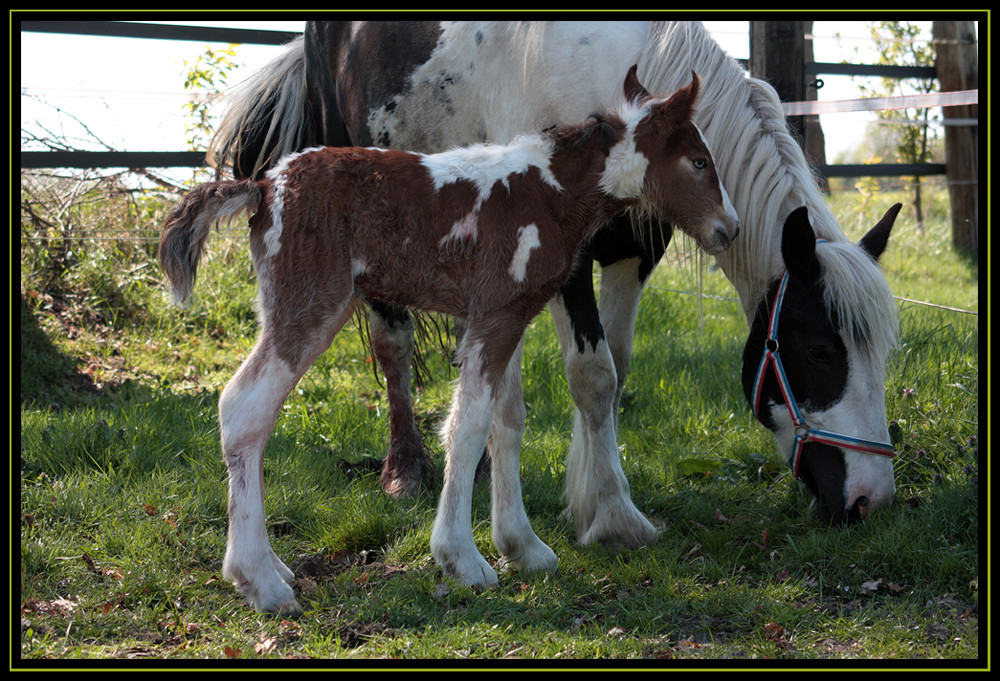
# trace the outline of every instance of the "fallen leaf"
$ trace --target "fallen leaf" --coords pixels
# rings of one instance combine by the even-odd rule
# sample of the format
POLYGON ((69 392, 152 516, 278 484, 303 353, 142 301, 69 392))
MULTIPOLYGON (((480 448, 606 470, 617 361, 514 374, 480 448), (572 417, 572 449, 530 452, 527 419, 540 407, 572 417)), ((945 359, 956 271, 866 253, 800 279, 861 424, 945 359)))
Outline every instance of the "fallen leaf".
POLYGON ((260 655, 269 654, 275 650, 277 643, 277 639, 274 637, 270 637, 262 640, 255 644, 254 648, 256 653, 260 655))
POLYGON ((79 604, 60 597, 50 602, 56 609, 67 614, 73 612, 79 604))

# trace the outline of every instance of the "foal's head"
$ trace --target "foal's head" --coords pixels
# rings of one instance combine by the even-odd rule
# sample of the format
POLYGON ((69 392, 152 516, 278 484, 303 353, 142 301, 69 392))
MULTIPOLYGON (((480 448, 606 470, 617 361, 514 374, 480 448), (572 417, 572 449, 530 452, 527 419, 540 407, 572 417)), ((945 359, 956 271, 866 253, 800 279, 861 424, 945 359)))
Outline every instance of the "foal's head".
POLYGON ((627 127, 625 138, 611 150, 602 185, 616 197, 637 199, 640 206, 688 234, 708 253, 717 253, 727 249, 739 232, 739 219, 719 178, 712 155, 701 132, 692 120, 693 108, 698 95, 700 78, 692 72, 692 82, 669 97, 654 97, 638 82, 635 65, 627 73, 624 85, 626 103, 621 113, 627 127))

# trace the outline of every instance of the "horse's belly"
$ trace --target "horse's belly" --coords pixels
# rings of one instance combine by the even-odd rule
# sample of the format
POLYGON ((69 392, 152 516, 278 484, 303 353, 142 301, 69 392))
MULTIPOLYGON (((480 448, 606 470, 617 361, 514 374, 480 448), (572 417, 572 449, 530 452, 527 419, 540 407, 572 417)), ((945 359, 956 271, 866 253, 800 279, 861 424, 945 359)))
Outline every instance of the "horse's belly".
POLYGON ((409 80, 412 87, 394 97, 392 107, 381 101, 373 102, 366 121, 371 138, 394 148, 432 153, 479 142, 507 143, 519 134, 540 130, 554 124, 578 121, 621 100, 625 73, 636 60, 648 36, 648 22, 600 22, 551 22, 539 35, 531 25, 508 26, 501 22, 446 22, 440 41, 428 60, 414 69, 409 80))

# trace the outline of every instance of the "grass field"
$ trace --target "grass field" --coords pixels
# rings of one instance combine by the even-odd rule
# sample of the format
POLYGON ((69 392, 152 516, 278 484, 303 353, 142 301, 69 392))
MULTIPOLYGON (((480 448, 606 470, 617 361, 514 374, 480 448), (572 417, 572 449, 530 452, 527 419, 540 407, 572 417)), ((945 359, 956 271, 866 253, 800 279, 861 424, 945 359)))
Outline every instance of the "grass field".
MULTIPOLYGON (((181 311, 166 306, 153 241, 60 239, 49 226, 22 217, 19 538, 19 644, 10 667, 34 667, 50 660, 154 660, 191 668, 194 660, 229 660, 233 668, 266 660, 331 660, 336 667, 379 660, 469 661, 485 668, 507 661, 672 669, 733 664, 759 669, 788 663, 826 668, 835 661, 868 661, 870 666, 981 667, 987 659, 978 639, 980 556, 988 546, 979 499, 979 346, 979 265, 951 252, 945 193, 932 191, 925 234, 918 234, 904 210, 882 262, 901 309, 902 337, 887 374, 887 408, 896 442, 897 502, 860 526, 824 527, 809 513, 809 495, 780 461, 770 436, 750 415, 737 379, 746 326, 733 290, 721 275, 676 246, 656 273, 642 301, 632 366, 620 421, 621 454, 635 501, 664 531, 656 545, 629 551, 578 545, 560 510, 571 406, 551 318, 543 313, 528 330, 524 367, 528 422, 522 458, 525 503, 537 533, 560 557, 559 571, 546 576, 503 572, 498 588, 480 593, 448 581, 428 556, 436 497, 395 500, 379 491, 376 465, 387 440, 387 403, 354 327, 345 329, 289 398, 268 447, 265 466, 267 516, 274 549, 297 572, 296 593, 306 612, 293 620, 255 613, 221 576, 226 528, 226 474, 218 443, 217 402, 220 390, 253 343, 255 284, 243 235, 215 235, 201 264, 194 307, 181 311)), ((157 237, 165 206, 155 199, 121 200, 99 197, 63 219, 80 238, 111 225, 140 237, 157 237)), ((446 412, 452 375, 441 354, 430 348, 423 357, 433 378, 414 395, 421 426, 442 470, 435 430, 446 412)), ((856 239, 900 196, 885 194, 865 205, 859 195, 838 193, 831 199, 848 233, 856 239)), ((487 485, 479 486, 473 515, 480 549, 492 561, 487 485)))

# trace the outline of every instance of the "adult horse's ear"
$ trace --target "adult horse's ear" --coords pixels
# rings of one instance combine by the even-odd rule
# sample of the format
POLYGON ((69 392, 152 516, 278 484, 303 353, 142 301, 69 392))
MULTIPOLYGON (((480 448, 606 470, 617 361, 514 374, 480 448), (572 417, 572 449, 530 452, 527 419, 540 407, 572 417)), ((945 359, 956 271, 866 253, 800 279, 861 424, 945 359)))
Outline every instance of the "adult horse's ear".
POLYGON ((902 207, 902 203, 897 203, 890 208, 879 222, 859 241, 859 245, 877 261, 886 248, 889 236, 895 220, 902 207))
POLYGON ((796 209, 787 217, 783 227, 781 250, 783 259, 786 267, 791 274, 807 284, 814 282, 818 279, 820 272, 820 266, 815 254, 816 242, 815 234, 809 221, 807 208, 803 206, 796 209))
POLYGON ((640 101, 650 96, 649 93, 639 81, 637 77, 637 65, 633 65, 626 75, 624 85, 624 94, 627 101, 631 102, 640 101))

